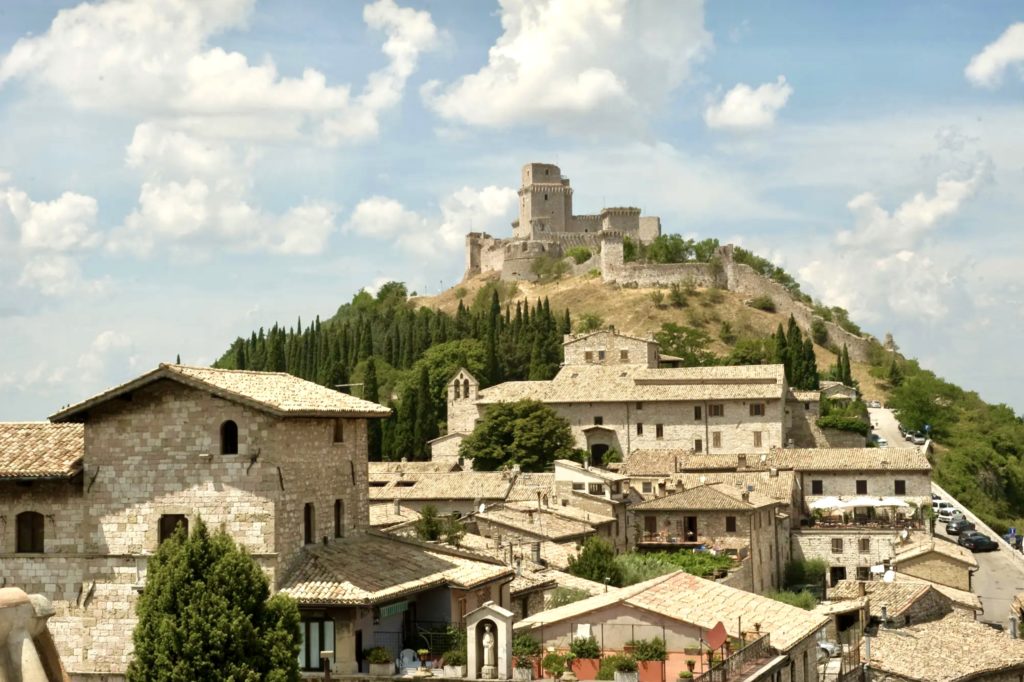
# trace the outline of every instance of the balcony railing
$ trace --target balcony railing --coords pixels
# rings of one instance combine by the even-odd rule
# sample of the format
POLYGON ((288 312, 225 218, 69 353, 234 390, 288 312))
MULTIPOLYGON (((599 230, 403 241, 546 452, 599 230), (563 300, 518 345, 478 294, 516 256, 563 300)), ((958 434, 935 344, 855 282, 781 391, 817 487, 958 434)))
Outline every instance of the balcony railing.
POLYGON ((700 535, 691 536, 688 538, 683 535, 669 532, 642 532, 638 541, 639 543, 681 545, 696 546, 707 544, 709 539, 700 535))
POLYGON ((802 529, 866 529, 889 530, 923 530, 927 528, 923 522, 917 519, 900 519, 894 520, 878 517, 873 518, 860 516, 847 518, 839 517, 828 517, 816 519, 812 518, 805 518, 801 523, 802 529))
POLYGON ((729 680, 741 680, 743 675, 752 672, 756 664, 772 656, 769 641, 769 634, 767 633, 748 644, 720 662, 714 663, 709 670, 694 678, 694 682, 725 682, 729 680))

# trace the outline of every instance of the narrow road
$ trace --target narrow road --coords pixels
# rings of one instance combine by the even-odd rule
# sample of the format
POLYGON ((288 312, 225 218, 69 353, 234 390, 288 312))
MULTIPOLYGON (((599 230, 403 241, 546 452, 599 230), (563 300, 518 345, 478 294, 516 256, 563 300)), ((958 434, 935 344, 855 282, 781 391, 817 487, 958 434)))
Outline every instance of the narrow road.
MULTIPOLYGON (((981 598, 984 610, 981 620, 1008 626, 1012 599, 1015 595, 1024 591, 1024 556, 1014 550, 989 528, 970 510, 933 482, 933 492, 962 511, 967 519, 976 524, 978 530, 996 540, 1001 548, 997 551, 973 554, 980 565, 972 580, 972 591, 981 598)), ((898 422, 891 410, 883 408, 868 408, 874 432, 887 440, 890 447, 915 447, 903 439, 898 429, 898 422)), ((945 534, 945 524, 936 524, 936 540, 956 543, 957 537, 945 534)))

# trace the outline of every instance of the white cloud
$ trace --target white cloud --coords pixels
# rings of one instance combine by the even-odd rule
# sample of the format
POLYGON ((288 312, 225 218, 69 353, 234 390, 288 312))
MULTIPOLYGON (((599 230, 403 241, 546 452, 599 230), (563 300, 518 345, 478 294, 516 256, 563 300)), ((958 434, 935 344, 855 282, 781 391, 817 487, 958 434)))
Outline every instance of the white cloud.
POLYGON ((8 220, 12 221, 19 233, 20 244, 28 250, 44 250, 67 251, 93 247, 100 241, 100 235, 94 230, 98 207, 95 198, 67 191, 51 202, 38 202, 31 200, 25 192, 12 188, 0 192, 0 224, 8 220))
POLYGON ((209 45, 211 38, 227 30, 244 28, 253 8, 254 0, 171 0, 155 3, 138 0, 112 0, 99 3, 86 3, 58 12, 47 33, 20 39, 0 62, 0 85, 17 78, 43 84, 64 94, 75 107, 149 118, 156 115, 194 133, 243 138, 291 137, 312 132, 330 143, 365 139, 378 133, 378 116, 399 102, 407 79, 414 72, 420 52, 436 47, 438 35, 428 12, 398 7, 393 0, 378 0, 364 8, 364 19, 370 28, 384 33, 388 65, 369 75, 366 90, 353 99, 349 84, 329 86, 323 73, 308 68, 298 77, 281 76, 269 55, 259 64, 251 64, 245 55, 209 45))
POLYGON ((235 251, 265 251, 273 253, 306 255, 322 253, 335 226, 335 207, 325 202, 308 201, 276 215, 253 205, 250 171, 254 156, 239 160, 230 145, 223 142, 202 141, 184 132, 146 123, 138 126, 126 152, 127 164, 141 172, 144 178, 137 207, 111 235, 109 245, 112 251, 148 255, 160 242, 168 242, 180 250, 199 252, 213 244, 235 251))
POLYGON ((432 219, 427 218, 388 197, 373 196, 358 203, 345 226, 345 230, 367 237, 391 240, 405 250, 425 256, 447 258, 464 244, 465 234, 473 229, 482 231, 509 215, 517 205, 517 193, 513 188, 489 186, 478 190, 470 187, 463 187, 442 200, 440 217, 432 219))
POLYGON ((78 262, 70 256, 61 254, 39 254, 29 258, 22 269, 18 284, 38 291, 45 296, 60 297, 98 293, 102 292, 106 287, 106 281, 88 281, 83 277, 78 262))
POLYGON ((1001 84, 1005 71, 1010 67, 1024 65, 1024 22, 1018 22, 1010 25, 1002 35, 995 41, 986 46, 982 51, 973 57, 965 69, 965 77, 976 86, 993 88, 1001 84))
POLYGON ((433 80, 422 89, 426 102, 445 118, 478 126, 497 127, 520 124, 539 124, 569 130, 582 123, 637 127, 647 113, 656 108, 689 76, 691 64, 708 50, 713 40, 704 27, 703 2, 694 0, 500 0, 503 33, 490 49, 487 65, 447 86, 433 80))
POLYGON ((114 368, 120 373, 124 372, 125 367, 132 368, 138 363, 134 353, 135 348, 132 338, 124 333, 111 330, 104 330, 95 337, 87 350, 79 356, 76 367, 77 372, 81 374, 79 381, 86 382, 97 381, 114 368))
POLYGON ((768 128, 774 125, 776 115, 786 104, 793 91, 784 76, 780 75, 775 83, 766 83, 754 88, 746 84, 740 83, 727 92, 722 99, 709 105, 704 116, 706 124, 714 129, 749 130, 768 128))
POLYGON ((12 177, 11 173, 7 171, 0 167, 0 185, 6 184, 10 181, 12 177))

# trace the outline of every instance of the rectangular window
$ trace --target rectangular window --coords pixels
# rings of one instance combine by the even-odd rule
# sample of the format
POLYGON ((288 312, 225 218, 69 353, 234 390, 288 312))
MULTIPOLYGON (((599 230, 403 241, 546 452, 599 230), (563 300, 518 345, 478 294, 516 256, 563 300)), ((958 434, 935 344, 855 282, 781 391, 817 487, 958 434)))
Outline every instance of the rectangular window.
POLYGON ((805 411, 809 411, 810 409, 810 403, 808 402, 804 402, 804 405, 805 411))
POLYGON ((694 407, 694 421, 698 421, 702 420, 702 407, 698 405, 694 407))
POLYGON ((583 491, 585 488, 585 484, 581 482, 573 482, 572 485, 572 490, 575 491, 583 491))
POLYGON ((702 439, 694 439, 694 452, 699 453, 703 451, 703 443, 702 439))
POLYGON ((593 355, 592 351, 585 351, 584 354, 584 358, 585 362, 589 363, 593 362, 593 355))
POLYGON ((870 580, 870 568, 865 566, 866 567, 857 567, 856 572, 856 576, 857 580, 870 580))
POLYGON ((605 359, 605 355, 606 355, 604 350, 599 350, 598 353, 598 360, 600 361, 604 361, 605 359))
POLYGON ((724 417, 724 404, 712 404, 708 406, 708 413, 709 417, 724 417))
POLYGON ((721 432, 712 432, 711 437, 712 435, 712 446, 716 448, 721 448, 721 432))
POLYGON ((664 435, 664 433, 663 424, 656 424, 656 438, 658 439, 662 439, 664 435))
POLYGON ((604 495, 604 485, 600 483, 589 483, 588 488, 588 492, 593 495, 604 495))
POLYGON ((594 416, 593 421, 594 425, 603 425, 603 416, 594 416))
POLYGON ((831 550, 833 554, 843 554, 843 538, 833 538, 831 541, 831 550))
POLYGON ((302 670, 317 671, 322 670, 323 663, 319 656, 321 651, 335 651, 334 620, 321 618, 316 619, 302 620, 300 624, 300 639, 299 666, 302 670))
POLYGON ((620 361, 628 361, 629 359, 629 351, 624 349, 620 351, 620 361))
POLYGON ((870 538, 860 538, 858 542, 858 548, 860 553, 865 554, 870 552, 870 545, 871 543, 870 538))
POLYGON ((636 425, 636 435, 640 436, 643 435, 643 423, 638 422, 636 425))
POLYGON ((737 525, 735 516, 726 516, 726 532, 735 533, 737 525))
POLYGON ((333 440, 334 443, 344 443, 344 420, 340 418, 334 419, 333 440))
POLYGON ((642 493, 651 493, 653 488, 652 482, 648 481, 644 481, 642 484, 642 493))
POLYGON ((643 410, 643 402, 637 402, 635 407, 639 412, 639 410, 643 410))
POLYGON ((896 480, 894 483, 894 491, 896 495, 906 495, 906 480, 896 480))
POLYGON ((867 480, 856 480, 856 493, 862 495, 868 492, 867 480))
POLYGON ((823 495, 823 480, 811 480, 811 495, 823 495))
POLYGON ((750 416, 765 416, 765 405, 762 403, 752 403, 749 407, 750 416))
POLYGON ((188 534, 188 521, 187 516, 180 514, 166 514, 160 516, 158 530, 158 542, 161 543, 170 538, 174 533, 179 525, 183 526, 185 533, 188 534))
POLYGON ((762 432, 758 431, 753 432, 753 447, 762 447, 762 432))

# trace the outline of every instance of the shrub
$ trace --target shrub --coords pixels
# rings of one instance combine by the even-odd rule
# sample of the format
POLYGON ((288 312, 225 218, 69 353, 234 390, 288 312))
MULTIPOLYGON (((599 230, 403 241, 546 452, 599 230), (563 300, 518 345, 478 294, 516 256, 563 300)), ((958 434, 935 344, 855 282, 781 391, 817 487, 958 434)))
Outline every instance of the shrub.
POLYGON ((678 675, 679 679, 693 679, 694 675, 692 671, 686 670, 681 670, 678 675))
POLYGON ((731 345, 735 343, 738 337, 731 325, 728 321, 722 321, 720 325, 719 338, 725 343, 731 345))
POLYGON ((373 647, 366 654, 367 661, 372 664, 386 664, 392 662, 391 654, 388 650, 382 647, 373 647))
POLYGON ((566 255, 574 260, 576 264, 581 264, 592 258, 592 252, 586 246, 578 246, 569 249, 566 254, 566 255))
POLYGON ((519 633, 514 636, 512 644, 512 654, 516 661, 518 667, 526 667, 531 660, 537 657, 541 654, 542 650, 541 644, 531 636, 525 633, 519 633), (523 662, 527 665, 518 665, 523 662))
POLYGON ((787 563, 784 573, 784 583, 787 588, 800 587, 808 585, 822 586, 829 565, 823 560, 815 559, 809 560, 794 560, 787 563))
POLYGON ((535 275, 542 281, 548 281, 558 279, 569 270, 569 265, 562 259, 556 258, 546 253, 535 258, 531 264, 531 272, 535 275))
POLYGON ((587 598, 591 595, 586 591, 580 588, 564 587, 557 587, 548 600, 547 608, 554 608, 576 602, 587 598))
POLYGON ((558 678, 565 672, 568 659, 566 655, 555 652, 550 652, 543 657, 542 664, 543 669, 551 674, 554 678, 558 678))
POLYGON ((633 646, 633 657, 639 661, 665 661, 667 658, 667 653, 665 641, 658 637, 648 640, 632 640, 626 644, 633 646))
POLYGON ((777 601, 806 610, 811 610, 817 605, 818 601, 816 597, 809 591, 794 592, 788 591, 779 591, 775 592, 768 592, 765 596, 777 601))
POLYGON ((595 659, 601 657, 601 649, 595 637, 592 636, 584 638, 574 638, 570 645, 570 651, 575 658, 580 659, 595 659))
POLYGON ((591 536, 586 539, 580 552, 577 556, 570 556, 568 564, 568 573, 600 583, 606 582, 613 586, 620 586, 622 582, 622 573, 616 562, 616 552, 613 546, 606 540, 597 536, 591 536))
POLYGON ((601 276, 601 270, 598 268, 591 268, 586 274, 587 277, 592 278, 596 278, 601 276))
POLYGON ((602 659, 596 677, 597 680, 614 680, 614 672, 635 672, 637 669, 636 659, 627 654, 615 654, 602 659))
POLYGON ((856 417, 839 414, 829 414, 829 415, 817 418, 816 423, 819 428, 826 428, 849 432, 857 433, 866 436, 869 430, 869 424, 856 417))
POLYGON ((822 319, 816 317, 812 320, 811 331, 812 340, 817 344, 824 347, 828 340, 828 334, 826 326, 822 319))
POLYGON ((442 657, 442 664, 450 666, 459 666, 466 665, 467 657, 466 653, 460 650, 451 650, 444 653, 442 657))
POLYGON ((425 505, 420 512, 420 517, 414 524, 414 529, 417 536, 420 540, 427 541, 436 541, 440 539, 444 529, 444 521, 438 516, 438 512, 436 507, 432 505, 425 505))
POLYGON ((770 296, 764 295, 753 298, 748 302, 748 305, 753 308, 767 312, 776 312, 776 305, 770 296))
POLYGON ((655 307, 659 308, 663 307, 665 298, 664 294, 660 289, 656 289, 650 293, 650 298, 655 307))
POLYGON ((673 283, 670 285, 669 298, 670 304, 675 307, 685 307, 687 304, 687 293, 679 283, 673 283))
POLYGON ((705 293, 705 298, 708 303, 715 305, 722 303, 724 299, 724 295, 720 288, 710 288, 705 293))
POLYGON ((589 312, 580 315, 577 319, 576 333, 587 333, 598 330, 604 327, 605 323, 604 318, 595 313, 589 312))
POLYGON ((468 293, 465 287, 460 286, 455 289, 454 294, 457 299, 462 300, 468 293))

